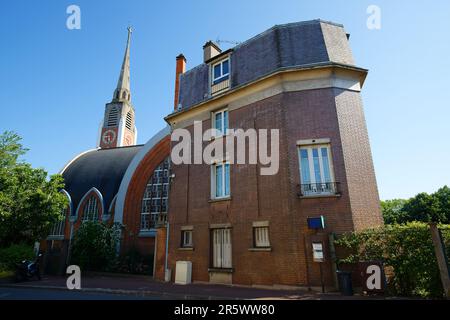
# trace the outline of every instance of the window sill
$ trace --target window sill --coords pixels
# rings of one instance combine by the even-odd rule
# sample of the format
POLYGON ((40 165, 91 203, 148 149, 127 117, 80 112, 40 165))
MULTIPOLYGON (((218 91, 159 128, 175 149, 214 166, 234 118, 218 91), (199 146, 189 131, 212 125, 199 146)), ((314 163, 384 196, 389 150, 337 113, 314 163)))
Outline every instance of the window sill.
POLYGON ((218 198, 211 199, 207 202, 212 203, 225 201, 229 201, 231 200, 231 196, 228 197, 218 198))
POLYGON ((208 272, 223 273, 232 273, 234 272, 234 268, 208 268, 208 272))
POLYGON ((180 247, 179 246, 178 251, 194 251, 194 247, 180 247))
POLYGON ((257 247, 252 247, 254 248, 249 248, 248 251, 257 252, 271 252, 272 250, 272 248, 270 247, 263 247, 259 248, 257 247))
POLYGON ((323 198, 337 198, 341 197, 341 194, 339 193, 335 194, 319 194, 303 195, 299 195, 297 196, 301 199, 306 199, 323 198))

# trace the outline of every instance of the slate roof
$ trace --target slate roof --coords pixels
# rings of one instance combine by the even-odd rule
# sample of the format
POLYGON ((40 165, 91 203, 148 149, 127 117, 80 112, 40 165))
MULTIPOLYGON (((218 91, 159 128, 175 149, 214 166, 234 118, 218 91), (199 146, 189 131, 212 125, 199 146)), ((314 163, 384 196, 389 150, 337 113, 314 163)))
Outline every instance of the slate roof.
POLYGON ((114 197, 117 193, 124 174, 136 153, 141 149, 142 145, 123 147, 107 149, 100 149, 87 152, 76 159, 66 168, 62 174, 65 181, 65 189, 69 194, 72 200, 72 206, 74 211, 76 210, 80 201, 85 194, 93 187, 97 188, 101 193, 103 197, 105 211, 107 211, 114 197))
MULTIPOLYGON (((347 35, 342 25, 321 20, 308 21, 277 25, 238 45, 231 49, 231 89, 245 84, 254 81, 278 70, 294 67, 311 66, 330 63, 336 63, 348 65, 354 65, 353 59, 348 41, 347 35)), ((186 109, 210 98, 208 94, 209 78, 209 66, 206 62, 180 75, 180 84, 179 99, 182 109, 186 109)))

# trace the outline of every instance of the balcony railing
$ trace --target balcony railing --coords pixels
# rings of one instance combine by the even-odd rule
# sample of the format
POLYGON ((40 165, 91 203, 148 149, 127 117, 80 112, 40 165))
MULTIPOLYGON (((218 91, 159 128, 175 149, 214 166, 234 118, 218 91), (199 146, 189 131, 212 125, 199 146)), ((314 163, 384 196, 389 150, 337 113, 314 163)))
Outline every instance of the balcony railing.
POLYGON ((340 195, 339 184, 338 182, 322 182, 324 183, 302 184, 298 186, 300 186, 300 190, 298 194, 299 197, 308 197, 321 196, 340 195))
POLYGON ((224 91, 228 89, 230 86, 230 82, 229 78, 227 78, 222 81, 215 83, 217 84, 212 84, 211 89, 211 95, 219 94, 219 93, 224 91))

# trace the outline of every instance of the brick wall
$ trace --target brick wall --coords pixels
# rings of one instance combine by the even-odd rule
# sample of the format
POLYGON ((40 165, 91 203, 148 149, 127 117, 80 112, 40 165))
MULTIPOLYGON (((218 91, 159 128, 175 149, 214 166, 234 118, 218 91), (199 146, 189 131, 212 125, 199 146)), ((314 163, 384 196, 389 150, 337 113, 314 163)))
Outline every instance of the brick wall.
POLYGON ((155 260, 155 266, 154 275, 155 279, 160 281, 164 281, 165 277, 165 272, 164 268, 165 268, 166 246, 166 240, 167 232, 166 228, 159 228, 157 229, 156 240, 156 250, 154 258, 155 260))
MULTIPOLYGON (((210 267, 210 224, 227 222, 232 224, 232 247, 233 271, 232 282, 238 284, 289 285, 320 286, 320 272, 318 263, 312 261, 312 240, 322 240, 327 248, 328 234, 332 232, 340 233, 370 226, 381 220, 375 181, 373 173, 367 135, 358 93, 342 92, 331 88, 279 94, 230 112, 229 117, 230 128, 255 128, 280 129, 280 168, 278 174, 271 176, 259 176, 257 165, 231 165, 231 201, 210 202, 210 165, 173 165, 175 180, 171 187, 169 213, 170 227, 169 252, 169 266, 174 272, 176 260, 190 260, 193 264, 193 281, 209 281, 208 267, 210 267), (332 158, 336 181, 340 182, 341 197, 301 199, 297 196, 300 180, 296 141, 300 139, 311 139, 328 137, 331 141, 332 158), (253 241, 252 224, 256 221, 269 221, 271 251, 258 252, 250 251, 253 241), (179 250, 181 239, 180 227, 191 224, 194 228, 193 237, 194 249, 190 251, 179 250), (307 229, 306 218, 320 215, 325 216, 327 228, 319 234, 307 229), (366 174, 366 179, 360 184, 352 177, 366 174), (345 115, 356 111, 355 118, 345 115), (351 101, 342 100, 347 95, 351 101), (364 158, 363 165, 357 165, 364 158), (356 141, 358 146, 351 148, 356 141), (351 184, 349 189, 347 178, 351 184)), ((332 285, 332 270, 328 256, 323 271, 327 285, 332 285)), ((202 122, 204 130, 210 127, 210 120, 202 122)))
POLYGON ((356 230, 360 230, 376 226, 382 225, 383 221, 381 213, 380 204, 376 180, 366 124, 363 111, 363 106, 360 94, 356 92, 334 89, 336 102, 336 107, 340 133, 342 142, 342 150, 345 162, 348 190, 352 212, 352 218, 356 230))

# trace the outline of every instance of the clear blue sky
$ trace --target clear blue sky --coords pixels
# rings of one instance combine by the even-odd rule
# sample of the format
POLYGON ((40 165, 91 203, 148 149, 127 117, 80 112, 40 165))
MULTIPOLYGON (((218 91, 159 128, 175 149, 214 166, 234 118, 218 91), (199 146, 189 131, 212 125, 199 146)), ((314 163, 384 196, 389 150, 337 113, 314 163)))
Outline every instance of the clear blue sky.
POLYGON ((277 24, 319 18, 342 23, 351 35, 351 44, 357 64, 371 70, 362 93, 381 199, 412 196, 419 192, 432 192, 445 184, 450 184, 450 91, 449 87, 450 55, 450 1, 381 1, 376 0, 304 1, 170 1, 125 1, 49 0, 31 1, 15 0, 2 3, 0 23, 1 54, 0 59, 0 98, 1 104, 0 131, 13 130, 22 136, 24 145, 30 149, 25 159, 37 167, 43 167, 51 173, 57 173, 70 159, 81 151, 95 147, 99 124, 103 116, 105 103, 110 101, 118 77, 126 40, 126 25, 131 24, 134 28, 131 51, 131 80, 133 100, 137 115, 138 143, 144 143, 165 124, 162 118, 172 110, 175 57, 180 51, 187 57, 189 69, 202 62, 202 45, 209 39, 244 40, 277 24), (81 7, 81 30, 67 30, 66 25, 66 9, 71 3, 81 7), (366 26, 367 8, 371 3, 381 7, 381 30, 369 30, 366 26))

